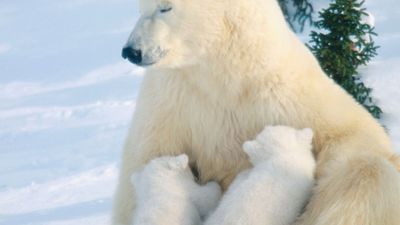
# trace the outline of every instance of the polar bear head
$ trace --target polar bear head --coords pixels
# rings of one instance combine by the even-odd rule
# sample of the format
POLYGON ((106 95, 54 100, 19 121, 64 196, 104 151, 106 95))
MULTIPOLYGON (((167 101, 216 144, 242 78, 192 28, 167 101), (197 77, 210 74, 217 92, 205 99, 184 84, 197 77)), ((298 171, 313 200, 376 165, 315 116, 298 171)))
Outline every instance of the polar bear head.
POLYGON ((308 128, 300 130, 294 128, 283 126, 267 126, 257 137, 254 141, 248 141, 244 143, 243 148, 249 157, 254 166, 257 162, 265 161, 273 157, 278 157, 303 158, 303 156, 310 157, 311 155, 313 134, 312 130, 308 128))
POLYGON ((193 65, 208 60, 229 57, 239 58, 246 53, 254 53, 249 47, 261 48, 260 43, 267 42, 256 40, 261 37, 270 38, 275 36, 277 41, 283 39, 281 31, 279 37, 275 33, 288 28, 276 0, 175 0, 139 0, 140 17, 127 42, 122 52, 123 57, 140 66, 163 68, 174 68, 193 65), (232 48, 242 49, 237 53, 232 54, 232 48), (251 41, 245 43, 246 37, 251 41))
POLYGON ((132 175, 131 180, 134 186, 139 187, 147 186, 142 184, 149 182, 151 183, 155 182, 160 183, 186 178, 193 179, 193 176, 189 168, 188 163, 188 156, 184 154, 175 157, 167 156, 156 158, 150 161, 141 171, 137 172, 132 175))
MULTIPOLYGON (((217 21, 211 20, 210 14, 214 15, 218 14, 205 1, 191 0, 139 0, 140 17, 123 51, 123 57, 140 66, 161 66, 176 67, 185 64, 187 65, 195 63, 203 53, 207 47, 207 43, 212 42, 214 29, 218 29, 217 21)), ((219 3, 212 3, 214 5, 219 3)))

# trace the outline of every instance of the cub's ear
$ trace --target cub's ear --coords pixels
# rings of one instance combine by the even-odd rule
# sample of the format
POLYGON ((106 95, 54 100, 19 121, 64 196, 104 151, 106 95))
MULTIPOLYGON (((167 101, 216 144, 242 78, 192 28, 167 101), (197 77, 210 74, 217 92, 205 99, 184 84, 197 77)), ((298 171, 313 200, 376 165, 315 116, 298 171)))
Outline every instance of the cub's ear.
POLYGON ((311 128, 304 128, 306 129, 302 129, 299 134, 299 137, 307 141, 311 142, 313 138, 313 132, 311 128))
POLYGON ((243 145, 243 149, 245 153, 249 156, 251 156, 257 153, 260 148, 262 148, 262 145, 257 141, 246 141, 243 145))
POLYGON ((171 169, 178 169, 182 170, 187 168, 189 160, 187 155, 186 154, 182 154, 170 160, 168 164, 171 169))

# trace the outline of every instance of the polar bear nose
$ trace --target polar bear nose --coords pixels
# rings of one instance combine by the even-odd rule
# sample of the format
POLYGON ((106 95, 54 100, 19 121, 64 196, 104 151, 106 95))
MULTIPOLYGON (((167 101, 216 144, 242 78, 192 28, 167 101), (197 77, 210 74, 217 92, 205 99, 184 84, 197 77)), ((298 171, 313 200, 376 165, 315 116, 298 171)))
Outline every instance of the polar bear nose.
POLYGON ((128 59, 131 62, 135 64, 140 64, 142 61, 142 51, 140 50, 134 49, 131 47, 124 47, 122 51, 122 56, 124 59, 128 59))

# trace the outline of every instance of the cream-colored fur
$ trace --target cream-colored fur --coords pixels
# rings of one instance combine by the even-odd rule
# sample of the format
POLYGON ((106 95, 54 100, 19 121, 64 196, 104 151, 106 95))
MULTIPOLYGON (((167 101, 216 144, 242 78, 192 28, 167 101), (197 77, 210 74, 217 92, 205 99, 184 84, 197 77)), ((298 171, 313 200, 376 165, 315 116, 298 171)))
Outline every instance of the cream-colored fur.
POLYGON ((391 144, 383 128, 358 104, 344 91, 324 74, 316 60, 310 52, 288 27, 275 0, 170 0, 174 8, 169 13, 159 15, 157 11, 159 3, 166 1, 146 0, 141 20, 151 32, 134 31, 131 38, 138 32, 146 39, 150 40, 168 53, 147 70, 138 99, 137 106, 122 158, 122 166, 115 201, 113 224, 129 224, 135 204, 133 188, 129 181, 132 174, 153 158, 163 155, 189 154, 191 165, 198 168, 201 182, 216 180, 227 188, 236 174, 250 166, 248 159, 241 149, 242 142, 252 139, 267 125, 285 125, 297 128, 311 127, 314 131, 314 153, 317 159, 317 185, 310 203, 297 225, 400 225, 400 178, 394 166, 399 160, 393 156, 391 144), (150 26, 151 20, 158 26, 150 26), (164 42, 156 43, 161 38, 164 42))
POLYGON ((314 171, 316 163, 311 151, 312 147, 312 139, 313 133, 311 129, 296 130, 290 127, 280 126, 267 126, 257 137, 255 140, 245 142, 243 148, 253 166, 251 169, 245 170, 238 174, 224 195, 216 210, 205 221, 204 225, 290 225, 294 222, 309 199, 314 182, 314 171))
POLYGON ((203 186, 201 186, 196 183, 188 165, 188 158, 185 154, 175 157, 171 157, 165 156, 151 160, 142 170, 134 173, 131 179, 136 195, 136 206, 133 216, 133 225, 201 225, 204 218, 217 207, 221 194, 220 186, 215 182, 210 182, 203 186))

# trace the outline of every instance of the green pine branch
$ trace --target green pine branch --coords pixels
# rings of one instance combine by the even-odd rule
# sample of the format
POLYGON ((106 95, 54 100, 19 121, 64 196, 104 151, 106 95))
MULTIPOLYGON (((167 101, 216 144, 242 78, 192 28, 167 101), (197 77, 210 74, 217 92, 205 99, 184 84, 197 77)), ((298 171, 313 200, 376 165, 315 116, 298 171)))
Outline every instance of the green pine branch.
POLYGON ((306 24, 312 25, 313 24, 312 15, 314 11, 313 5, 311 4, 310 0, 278 0, 279 3, 287 21, 293 30, 296 30, 295 27, 299 27, 298 31, 302 32, 306 24), (288 9, 291 4, 294 8, 295 10, 294 12, 291 16, 288 9), (295 25, 297 24, 298 26, 295 25))
POLYGON ((372 38, 377 35, 371 26, 362 22, 363 17, 368 16, 365 8, 363 8, 364 1, 354 0, 336 0, 326 9, 322 10, 319 14, 319 20, 315 24, 319 31, 313 31, 311 34, 310 48, 316 56, 326 74, 338 83, 372 114, 375 118, 380 118, 382 111, 374 102, 370 96, 372 89, 366 86, 362 81, 358 71, 359 66, 367 64, 377 53, 378 46, 376 46, 372 38))

